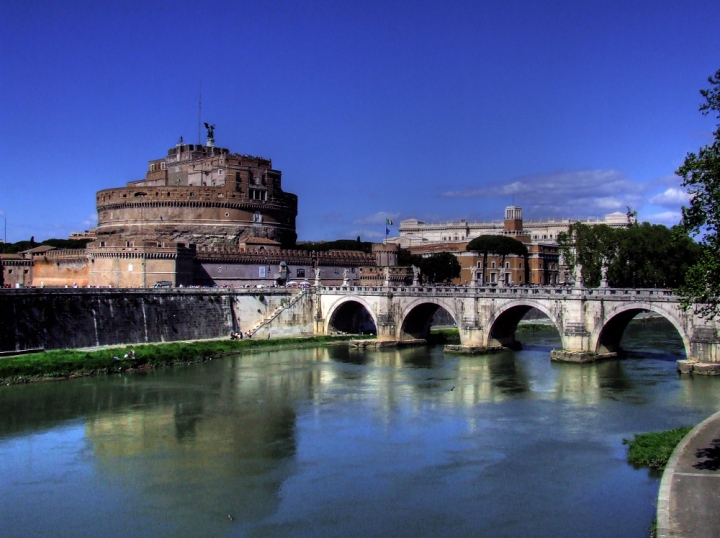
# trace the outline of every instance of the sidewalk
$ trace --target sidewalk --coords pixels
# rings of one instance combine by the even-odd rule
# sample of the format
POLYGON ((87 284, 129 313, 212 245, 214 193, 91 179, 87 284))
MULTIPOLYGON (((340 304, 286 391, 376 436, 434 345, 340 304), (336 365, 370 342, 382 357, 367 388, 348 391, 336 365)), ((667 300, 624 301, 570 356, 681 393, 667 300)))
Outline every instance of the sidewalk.
POLYGON ((663 474, 658 500, 657 519, 657 538, 679 537, 686 538, 720 538, 720 412, 717 412, 692 430, 676 448, 663 474))

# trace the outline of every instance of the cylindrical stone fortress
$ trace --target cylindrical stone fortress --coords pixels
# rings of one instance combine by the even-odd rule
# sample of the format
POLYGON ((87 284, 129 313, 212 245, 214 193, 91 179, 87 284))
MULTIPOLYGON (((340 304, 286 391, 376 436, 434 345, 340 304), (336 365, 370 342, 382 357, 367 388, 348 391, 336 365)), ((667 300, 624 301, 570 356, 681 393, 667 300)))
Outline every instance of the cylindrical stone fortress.
POLYGON ((179 143, 164 159, 150 161, 145 179, 128 183, 126 187, 101 190, 96 195, 98 216, 97 241, 104 242, 155 240, 204 246, 237 246, 240 241, 253 237, 262 237, 277 241, 284 246, 292 246, 296 241, 295 220, 297 213, 297 196, 283 191, 281 185, 281 172, 273 169, 270 159, 232 153, 223 148, 179 143))

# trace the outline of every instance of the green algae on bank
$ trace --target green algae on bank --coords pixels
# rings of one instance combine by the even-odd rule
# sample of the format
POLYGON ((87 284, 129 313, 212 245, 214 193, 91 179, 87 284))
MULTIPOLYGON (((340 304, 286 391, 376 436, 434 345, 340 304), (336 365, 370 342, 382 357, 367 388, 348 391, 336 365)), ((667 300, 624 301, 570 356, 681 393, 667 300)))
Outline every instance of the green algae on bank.
POLYGON ((368 338, 375 337, 370 335, 348 335, 266 339, 220 340, 164 343, 120 346, 89 351, 62 349, 0 358, 0 384, 6 385, 11 384, 94 375, 101 375, 141 369, 148 369, 181 364, 189 364, 255 350, 306 347, 330 344, 351 339, 368 338))
POLYGON ((643 466, 658 470, 663 470, 667 464, 675 448, 680 442, 692 429, 692 427, 680 427, 669 430, 658 432, 652 432, 641 434, 635 434, 632 440, 624 439, 623 443, 629 445, 628 454, 628 461, 635 466, 643 466))

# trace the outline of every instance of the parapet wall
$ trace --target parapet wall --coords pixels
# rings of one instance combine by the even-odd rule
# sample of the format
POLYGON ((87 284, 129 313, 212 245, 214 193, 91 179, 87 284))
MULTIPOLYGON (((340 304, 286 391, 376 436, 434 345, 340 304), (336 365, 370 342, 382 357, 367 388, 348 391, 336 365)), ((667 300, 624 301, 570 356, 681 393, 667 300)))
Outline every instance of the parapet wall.
POLYGON ((231 330, 247 330, 291 296, 284 290, 269 290, 246 292, 204 289, 137 290, 123 289, 70 289, 16 289, 0 291, 0 351, 17 351, 33 349, 57 349, 215 338, 228 336, 231 330))

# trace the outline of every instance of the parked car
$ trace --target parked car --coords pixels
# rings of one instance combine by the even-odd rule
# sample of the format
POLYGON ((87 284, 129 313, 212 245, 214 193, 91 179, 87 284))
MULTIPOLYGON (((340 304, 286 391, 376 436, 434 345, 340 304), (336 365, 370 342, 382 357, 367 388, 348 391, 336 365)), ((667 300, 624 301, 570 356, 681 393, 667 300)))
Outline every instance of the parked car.
POLYGON ((172 288, 173 286, 172 282, 170 281, 157 281, 153 286, 153 288, 172 288))

